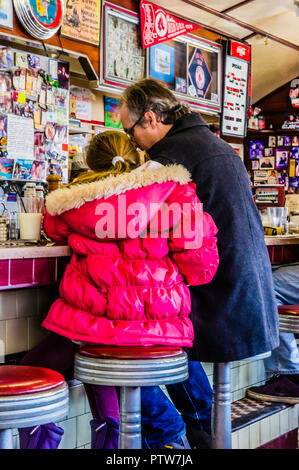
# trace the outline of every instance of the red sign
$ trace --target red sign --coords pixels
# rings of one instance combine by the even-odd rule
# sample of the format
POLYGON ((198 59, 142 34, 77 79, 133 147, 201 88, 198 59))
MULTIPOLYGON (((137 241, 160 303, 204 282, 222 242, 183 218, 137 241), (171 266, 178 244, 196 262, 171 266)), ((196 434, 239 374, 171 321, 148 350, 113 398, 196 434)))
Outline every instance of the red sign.
POLYGON ((251 53, 251 47, 242 43, 241 43, 231 40, 231 53, 230 55, 244 60, 250 63, 251 53))
POLYGON ((200 26, 181 20, 169 14, 161 8, 145 0, 141 0, 140 4, 141 26, 143 49, 165 41, 194 30, 200 28, 200 26))

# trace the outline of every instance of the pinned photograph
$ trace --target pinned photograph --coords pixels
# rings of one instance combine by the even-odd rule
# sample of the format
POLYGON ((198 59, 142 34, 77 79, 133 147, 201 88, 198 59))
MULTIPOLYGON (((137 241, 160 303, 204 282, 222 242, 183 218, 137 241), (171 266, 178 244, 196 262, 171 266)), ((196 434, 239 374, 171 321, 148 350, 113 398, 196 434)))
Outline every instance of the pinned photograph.
POLYGON ((268 148, 265 148, 264 152, 265 156, 271 156, 275 153, 274 152, 272 147, 268 148))
POLYGON ((69 64, 66 62, 58 62, 57 72, 59 88, 68 89, 69 89, 70 74, 69 71, 69 64))
POLYGON ((259 166, 260 169, 274 169, 275 167, 275 158, 273 157, 262 157, 264 158, 260 158, 259 161, 260 165, 259 166))
POLYGON ((12 111, 12 101, 11 92, 0 92, 0 113, 11 113, 12 111))
POLYGON ((11 79, 9 73, 5 72, 0 72, 0 92, 9 92, 11 89, 11 79))
POLYGON ((284 136, 277 136, 277 146, 283 146, 284 144, 284 136))
POLYGON ((291 147, 290 152, 290 158, 292 158, 299 159, 299 147, 291 147))
POLYGON ((13 159, 5 158, 1 157, 3 158, 0 158, 0 178, 7 178, 11 179, 12 177, 13 172, 14 160, 13 159))
POLYGON ((46 177, 46 161, 33 161, 32 166, 30 171, 31 177, 31 179, 45 179, 46 177))
POLYGON ((291 137, 289 136, 284 136, 284 146, 290 146, 291 144, 291 137))
POLYGON ((0 48, 0 69, 5 69, 9 68, 13 66, 13 58, 12 49, 9 47, 2 47, 4 48, 0 48))
POLYGON ((264 142, 261 140, 257 140, 253 141, 249 141, 249 154, 251 159, 259 158, 264 156, 264 142))
POLYGON ((284 149, 280 150, 276 149, 275 160, 275 168, 277 169, 286 168, 288 164, 288 151, 284 149))
POLYGON ((276 136, 269 136, 268 141, 268 147, 276 147, 276 136))
POLYGON ((286 170, 284 170, 280 173, 278 173, 278 184, 284 185, 285 186, 285 190, 287 190, 289 186, 289 179, 288 174, 286 170))
POLYGON ((16 179, 22 179, 27 180, 31 179, 31 170, 33 162, 32 160, 21 159, 17 159, 15 165, 15 167, 13 173, 13 178, 16 179))
POLYGON ((252 169, 254 170, 258 170, 259 168, 259 161, 257 160, 253 160, 252 163, 252 169))
POLYGON ((292 137, 292 146, 299 146, 299 137, 296 135, 292 137))
POLYGON ((2 137, 7 137, 7 115, 0 115, 0 139, 4 138, 2 137))
POLYGON ((28 54, 27 58, 28 62, 28 65, 29 69, 36 71, 40 70, 41 66, 40 62, 40 58, 38 55, 28 54))

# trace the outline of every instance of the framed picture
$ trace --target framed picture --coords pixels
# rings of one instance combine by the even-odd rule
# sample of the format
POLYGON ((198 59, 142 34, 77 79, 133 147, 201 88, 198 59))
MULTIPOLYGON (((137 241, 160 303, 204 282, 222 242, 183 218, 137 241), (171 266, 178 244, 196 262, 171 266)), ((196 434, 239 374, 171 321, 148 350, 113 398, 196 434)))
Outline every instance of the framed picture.
POLYGON ((273 157, 263 157, 259 159, 259 169, 274 169, 275 167, 275 158, 273 157))
POLYGON ((264 142, 261 140, 256 140, 252 141, 249 141, 249 154, 251 159, 260 158, 264 156, 264 142))
POLYGON ((267 156, 272 156, 274 154, 273 147, 268 147, 270 148, 265 148, 264 151, 264 155, 267 156))
POLYGON ((268 141, 268 147, 276 147, 276 136, 269 136, 268 141))
POLYGON ((12 0, 2 0, 0 3, 0 26, 4 28, 11 29, 13 29, 13 9, 12 0))
POLYGON ((271 170, 269 171, 268 172, 268 181, 267 179, 268 184, 277 184, 277 170, 271 170))
POLYGON ((164 44, 158 44, 150 47, 150 76, 159 80, 163 81, 167 83, 173 83, 174 79, 174 48, 164 44))
POLYGON ((283 146, 284 144, 284 136, 277 136, 277 146, 283 146))
POLYGON ((291 136, 284 136, 284 146, 290 146, 291 144, 291 136))
POLYGON ((252 169, 254 170, 258 170, 259 168, 259 161, 257 160, 253 160, 252 163, 252 169))
POLYGON ((299 146, 299 139, 298 135, 296 135, 292 137, 292 146, 299 146))
POLYGON ((114 5, 108 3, 110 2, 102 1, 103 14, 102 12, 103 26, 101 29, 101 54, 103 67, 100 68, 101 76, 101 81, 106 85, 113 87, 124 87, 146 76, 145 69, 145 52, 142 47, 141 43, 138 14, 134 12, 130 12, 121 7, 114 5))
POLYGON ((288 164, 288 151, 285 149, 276 149, 275 158, 275 168, 278 169, 286 168, 288 164))

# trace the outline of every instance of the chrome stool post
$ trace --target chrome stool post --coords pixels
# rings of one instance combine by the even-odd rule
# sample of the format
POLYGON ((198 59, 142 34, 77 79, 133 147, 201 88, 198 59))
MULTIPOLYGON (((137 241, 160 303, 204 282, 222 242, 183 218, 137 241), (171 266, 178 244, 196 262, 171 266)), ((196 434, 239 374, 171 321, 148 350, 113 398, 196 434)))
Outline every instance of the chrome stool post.
POLYGON ((299 305, 278 305, 279 327, 279 331, 282 332, 298 334, 299 332, 299 305))
POLYGON ((142 449, 141 438, 141 386, 149 386, 171 384, 183 381, 188 378, 188 360, 187 355, 181 348, 167 347, 132 347, 86 346, 81 348, 75 357, 74 375, 77 379, 87 384, 117 386, 121 387, 120 412, 120 428, 119 445, 120 449, 142 449))
MULTIPOLYGON (((213 380, 213 391, 212 414, 212 449, 231 449, 232 447, 231 407, 231 396, 230 373, 230 362, 225 363, 214 363, 213 380)), ((272 352, 266 352, 261 354, 240 360, 241 361, 250 361, 264 359, 270 356, 272 352)))

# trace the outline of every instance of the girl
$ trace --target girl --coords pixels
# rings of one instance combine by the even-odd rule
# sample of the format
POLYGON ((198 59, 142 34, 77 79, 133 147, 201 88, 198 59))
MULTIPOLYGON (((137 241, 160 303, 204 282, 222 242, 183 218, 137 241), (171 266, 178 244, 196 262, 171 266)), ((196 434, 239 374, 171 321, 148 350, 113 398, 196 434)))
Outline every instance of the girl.
MULTIPOLYGON (((78 347, 74 342, 94 343, 110 345, 174 345, 192 347, 193 329, 189 316, 191 308, 190 295, 187 284, 196 285, 210 282, 218 267, 218 256, 215 237, 217 230, 210 216, 202 211, 187 169, 177 165, 165 167, 157 163, 144 160, 125 134, 115 131, 108 131, 97 135, 88 146, 86 161, 90 170, 80 176, 65 188, 50 193, 46 200, 47 212, 44 219, 44 228, 48 236, 58 244, 69 244, 73 251, 73 256, 63 275, 59 290, 60 298, 55 301, 42 325, 52 332, 42 345, 25 357, 22 364, 40 365, 62 371, 73 363, 73 357, 78 347), (43 357, 42 361, 36 361, 36 357, 43 357)), ((92 447, 117 448, 118 412, 117 394, 114 387, 85 386, 94 418, 92 424, 92 447), (104 424, 106 439, 95 433, 95 429, 103 429, 104 424)), ((185 431, 183 427, 176 437, 181 438, 185 431)))

